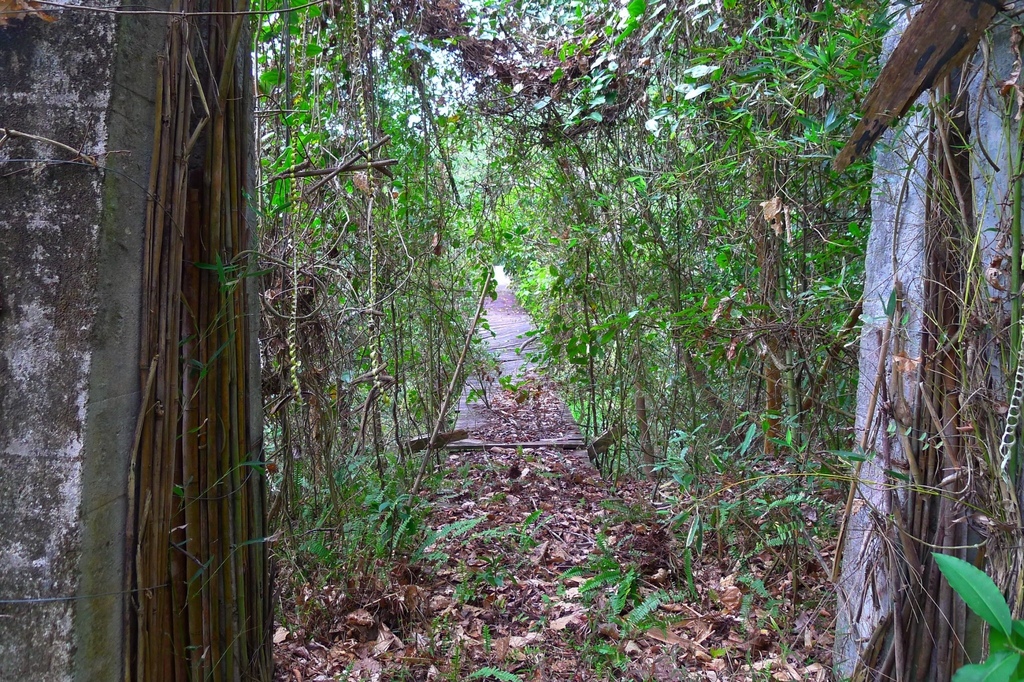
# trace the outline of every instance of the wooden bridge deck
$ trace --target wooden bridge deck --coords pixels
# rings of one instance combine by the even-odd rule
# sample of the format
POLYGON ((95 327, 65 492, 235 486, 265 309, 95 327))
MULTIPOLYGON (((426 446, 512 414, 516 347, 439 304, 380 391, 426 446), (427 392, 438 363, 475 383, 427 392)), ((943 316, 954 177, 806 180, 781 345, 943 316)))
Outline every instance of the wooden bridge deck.
POLYGON ((513 292, 506 285, 498 284, 498 299, 486 302, 486 318, 490 331, 483 328, 478 330, 490 351, 496 356, 501 377, 512 377, 516 385, 523 384, 522 395, 516 396, 500 388, 497 376, 486 382, 478 376, 471 376, 460 400, 456 429, 465 429, 469 435, 467 439, 447 444, 448 449, 485 449, 492 446, 544 447, 574 449, 585 447, 583 437, 568 408, 527 358, 529 350, 523 348, 530 338, 527 333, 533 329, 529 315, 518 303, 513 292), (482 398, 468 399, 471 388, 480 391, 482 383, 486 393, 488 406, 482 398))

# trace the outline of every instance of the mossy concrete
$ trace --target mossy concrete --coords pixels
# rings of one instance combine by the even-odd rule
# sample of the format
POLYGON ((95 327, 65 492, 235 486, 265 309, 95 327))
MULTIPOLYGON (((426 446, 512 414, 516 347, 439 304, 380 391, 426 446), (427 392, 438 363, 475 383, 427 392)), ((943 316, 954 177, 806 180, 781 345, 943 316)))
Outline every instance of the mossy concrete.
MULTIPOLYGON (((12 136, 0 147, 0 304, 0 679, 115 680, 122 677, 124 657, 126 480, 139 402, 139 333, 144 215, 153 129, 156 59, 166 34, 167 17, 112 14, 68 7, 50 24, 31 17, 0 28, 0 126, 65 144, 98 161, 98 167, 49 142, 12 136)), ((119 4, 101 1, 90 6, 113 9, 119 4)))

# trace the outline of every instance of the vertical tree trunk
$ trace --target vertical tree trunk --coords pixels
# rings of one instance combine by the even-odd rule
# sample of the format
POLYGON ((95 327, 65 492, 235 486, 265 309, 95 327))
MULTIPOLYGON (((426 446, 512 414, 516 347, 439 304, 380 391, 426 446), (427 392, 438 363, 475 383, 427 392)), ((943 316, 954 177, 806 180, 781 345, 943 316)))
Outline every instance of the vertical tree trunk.
POLYGON ((635 385, 635 404, 639 434, 639 442, 642 461, 642 471, 647 478, 654 478, 654 466, 656 462, 649 423, 646 397, 640 385, 635 385))
MULTIPOLYGON (((1005 129, 998 93, 989 85, 1010 74, 1006 59, 983 62, 993 72, 978 74, 967 88, 959 89, 960 73, 936 84, 928 109, 911 117, 900 135, 888 134, 877 149, 872 207, 873 219, 867 254, 856 432, 866 460, 857 466, 844 522, 836 647, 837 672, 857 678, 947 681, 962 664, 978 657, 983 648, 979 627, 940 575, 931 553, 940 552, 983 563, 973 548, 986 538, 990 573, 1004 587, 1019 585, 1022 552, 1013 538, 1020 523, 1020 500, 1008 471, 999 469, 1001 422, 993 417, 1005 392, 1005 372, 999 368, 1000 345, 1015 366, 1017 349, 1007 348, 1009 336, 1004 320, 1009 297, 999 292, 999 267, 1007 241, 991 238, 1010 224, 1007 175, 1014 172, 1009 140, 995 141, 992 128, 1005 129), (999 518, 997 523, 978 523, 974 509, 999 518), (975 126, 981 131, 981 144, 971 135, 975 126)), ((989 54, 1009 54, 1006 31, 997 31, 989 54)), ((889 51, 907 23, 903 15, 886 41, 889 51)))

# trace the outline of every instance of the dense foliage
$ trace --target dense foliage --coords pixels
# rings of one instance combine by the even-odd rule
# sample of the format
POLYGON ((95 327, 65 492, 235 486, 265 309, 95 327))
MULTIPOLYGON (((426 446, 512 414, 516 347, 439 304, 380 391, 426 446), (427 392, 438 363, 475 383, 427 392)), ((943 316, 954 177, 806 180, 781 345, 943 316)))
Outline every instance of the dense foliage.
POLYGON ((840 10, 825 2, 814 11, 782 3, 695 3, 687 8, 637 2, 596 15, 586 9, 549 19, 556 27, 532 28, 541 35, 562 34, 557 50, 550 40, 536 56, 541 65, 487 90, 512 101, 509 113, 488 116, 494 138, 479 146, 490 162, 477 197, 480 220, 489 225, 488 242, 510 267, 540 327, 544 355, 567 378, 578 415, 592 434, 614 423, 628 424, 638 396, 646 398, 654 450, 662 453, 669 441, 699 432, 712 437, 732 431, 740 443, 750 427, 768 435, 766 450, 783 440, 787 448, 838 448, 846 442, 855 371, 844 345, 857 318, 867 220, 868 174, 864 166, 838 178, 829 166, 871 71, 885 17, 870 3, 840 10), (568 61, 578 75, 567 85, 569 66, 551 66, 568 61))
POLYGON ((456 2, 338 0, 290 7, 288 0, 263 0, 256 43, 261 232, 264 396, 278 558, 311 622, 320 608, 301 591, 349 576, 377 576, 349 588, 375 590, 387 559, 422 557, 425 503, 410 491, 416 467, 406 446, 409 437, 430 434, 447 401, 450 381, 496 372, 477 342, 464 368, 456 364, 485 272, 502 263, 537 325, 533 354, 556 378, 587 436, 613 431, 620 443, 597 464, 610 479, 646 476, 666 481, 668 527, 685 540, 686 580, 693 585, 690 549, 701 546, 705 527, 740 561, 768 547, 811 547, 795 529, 822 506, 804 476, 832 471, 837 452, 850 450, 856 374, 854 341, 860 309, 871 166, 862 162, 838 177, 829 167, 872 77, 887 18, 878 2, 696 0, 684 3, 496 0, 456 2), (772 485, 747 499, 714 497, 720 483, 758 475, 754 490, 772 485), (766 534, 739 542, 725 519, 742 512, 756 518, 766 534))

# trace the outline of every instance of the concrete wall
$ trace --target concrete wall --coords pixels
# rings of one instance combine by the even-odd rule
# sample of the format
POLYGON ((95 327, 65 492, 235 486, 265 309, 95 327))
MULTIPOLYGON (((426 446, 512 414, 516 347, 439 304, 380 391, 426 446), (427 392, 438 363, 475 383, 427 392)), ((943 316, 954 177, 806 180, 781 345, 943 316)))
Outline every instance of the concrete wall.
MULTIPOLYGON (((139 311, 144 213, 153 127, 156 57, 166 34, 166 17, 129 17, 68 7, 50 24, 31 17, 0 27, 0 126, 61 142, 98 159, 100 169, 47 142, 11 136, 0 147, 0 680, 117 680, 123 675, 125 484, 139 401, 139 311)), ((113 8, 119 3, 100 0, 91 6, 113 8)))

